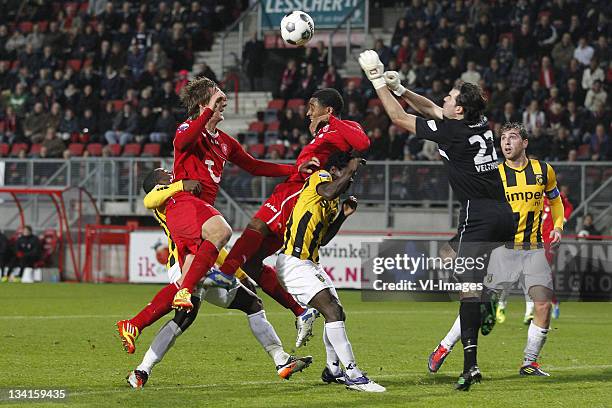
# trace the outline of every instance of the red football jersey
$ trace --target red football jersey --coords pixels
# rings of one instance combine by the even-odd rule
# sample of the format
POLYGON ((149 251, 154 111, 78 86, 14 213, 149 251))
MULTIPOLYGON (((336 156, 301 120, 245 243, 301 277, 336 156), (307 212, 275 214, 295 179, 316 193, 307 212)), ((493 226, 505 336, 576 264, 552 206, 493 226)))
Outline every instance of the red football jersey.
POLYGON ((245 151, 237 140, 217 129, 217 133, 211 134, 204 127, 212 115, 212 110, 207 108, 196 120, 188 120, 182 123, 177 129, 174 141, 174 152, 173 181, 187 179, 198 180, 202 186, 199 198, 213 206, 219 189, 225 162, 230 161, 246 171, 256 176, 279 177, 291 175, 295 170, 295 166, 265 162, 255 159, 245 151))
MULTIPOLYGON (((303 148, 296 161, 296 166, 298 167, 309 160, 314 157, 318 158, 322 166, 324 166, 330 155, 338 151, 342 151, 349 152, 353 150, 360 151, 366 151, 370 145, 370 140, 358 123, 351 121, 338 119, 331 115, 329 123, 321 128, 310 143, 303 148)), ((290 177, 291 181, 299 180, 308 176, 301 173, 290 177)))
MULTIPOLYGON (((542 218, 543 222, 542 225, 542 238, 545 243, 550 243, 550 234, 554 227, 554 224, 551 212, 550 204, 548 198, 545 197, 544 200, 542 218)), ((569 218, 573 210, 573 206, 565 194, 561 192, 560 196, 564 207, 564 223, 569 218)))

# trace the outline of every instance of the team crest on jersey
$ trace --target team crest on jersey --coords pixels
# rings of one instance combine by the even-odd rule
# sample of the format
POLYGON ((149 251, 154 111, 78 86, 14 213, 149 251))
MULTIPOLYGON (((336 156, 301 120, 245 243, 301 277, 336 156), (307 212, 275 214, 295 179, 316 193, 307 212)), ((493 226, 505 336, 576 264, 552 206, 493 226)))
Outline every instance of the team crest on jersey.
POLYGON ((227 156, 228 152, 228 148, 227 144, 223 143, 221 145, 221 149, 224 155, 227 156))
POLYGON ((318 273, 314 275, 323 283, 325 283, 325 279, 324 278, 321 274, 318 273))
POLYGON ((321 130, 323 132, 328 132, 329 130, 329 125, 325 125, 321 130))
POLYGON ((543 176, 540 174, 536 174, 536 184, 538 185, 542 185, 544 184, 543 180, 543 176))
POLYGON ((184 123, 182 124, 178 127, 178 131, 181 132, 183 132, 189 128, 189 124, 188 123, 184 123))

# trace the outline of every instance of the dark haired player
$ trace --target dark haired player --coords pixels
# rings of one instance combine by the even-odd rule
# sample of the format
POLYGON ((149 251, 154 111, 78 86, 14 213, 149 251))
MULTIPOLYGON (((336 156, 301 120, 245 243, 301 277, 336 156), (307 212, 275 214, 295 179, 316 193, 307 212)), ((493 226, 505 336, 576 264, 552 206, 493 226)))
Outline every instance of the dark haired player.
MULTIPOLYGON (((488 257, 493 245, 512 241, 514 229, 512 209, 505 199, 503 186, 497 167, 497 157, 493 140, 493 134, 484 115, 485 101, 480 88, 466 82, 451 90, 445 98, 443 107, 438 106, 428 99, 405 89, 400 83, 397 72, 384 72, 384 67, 375 51, 367 49, 359 57, 360 65, 373 85, 387 113, 395 125, 416 134, 417 138, 431 140, 438 144, 440 153, 448 170, 449 182, 455 195, 461 204, 460 219, 458 229, 457 256, 467 258, 488 257), (431 119, 425 119, 406 113, 389 90, 406 100, 416 111, 431 119)), ((457 390, 468 390, 473 382, 479 382, 482 376, 477 364, 477 349, 478 329, 482 329, 483 334, 488 334, 495 322, 495 312, 492 303, 484 300, 480 292, 461 293, 460 318, 462 343, 464 347, 464 368, 456 385, 457 390)), ((487 268, 483 270, 471 269, 460 275, 455 272, 455 278, 463 282, 481 283, 487 268)))
POLYGON ((358 203, 354 197, 350 197, 343 202, 340 209, 339 196, 347 190, 357 169, 362 162, 362 158, 352 158, 348 153, 340 151, 330 155, 324 170, 320 170, 311 175, 305 182, 288 220, 284 240, 284 244, 276 264, 279 277, 287 289, 300 303, 309 305, 319 311, 325 318, 323 338, 327 354, 327 363, 322 374, 322 380, 327 383, 340 383, 351 389, 368 392, 384 392, 385 388, 371 380, 358 368, 345 328, 346 317, 337 293, 329 277, 319 263, 319 248, 328 244, 337 233, 346 218, 355 212, 358 203), (340 363, 344 366, 345 371, 341 370, 340 363))
MULTIPOLYGON (((287 221, 306 178, 303 172, 296 172, 275 188, 272 194, 253 217, 239 239, 235 243, 221 269, 224 274, 233 275, 242 264, 247 272, 257 268, 250 265, 261 265, 263 259, 279 250, 283 243, 283 237, 287 221)), ((314 139, 300 152, 295 165, 301 168, 312 161, 323 167, 329 156, 336 152, 364 151, 368 149, 370 142, 360 125, 352 121, 337 119, 344 105, 341 95, 335 89, 327 88, 315 92, 309 100, 307 115, 311 121, 309 129, 314 139)), ((298 332, 296 347, 303 345, 311 335, 316 314, 306 309, 296 310, 292 309, 297 318, 296 325, 298 332)))

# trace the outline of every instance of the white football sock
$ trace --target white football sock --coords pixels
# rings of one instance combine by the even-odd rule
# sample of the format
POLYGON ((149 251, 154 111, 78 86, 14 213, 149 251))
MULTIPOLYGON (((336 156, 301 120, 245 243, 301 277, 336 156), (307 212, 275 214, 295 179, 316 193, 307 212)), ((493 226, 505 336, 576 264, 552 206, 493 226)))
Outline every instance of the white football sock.
POLYGON ((450 330, 440 344, 448 350, 451 350, 457 342, 459 342, 461 338, 461 333, 460 318, 458 315, 456 319, 453 324, 450 330))
POLYGON ((276 365, 284 365, 291 356, 283 350, 281 341, 272 326, 266 318, 265 311, 262 310, 258 312, 247 316, 249 324, 253 334, 273 360, 276 365))
POLYGON ((534 302, 532 301, 526 301, 525 308, 525 316, 529 316, 534 314, 534 302))
POLYGON ((527 365, 537 360, 541 350, 543 347, 546 340, 549 329, 545 329, 537 326, 532 321, 529 327, 528 332, 528 337, 526 346, 524 352, 524 358, 523 365, 527 365))
POLYGON ((161 361, 167 352, 173 345, 177 337, 181 335, 182 331, 174 321, 170 319, 159 331, 145 354, 141 363, 137 368, 137 370, 144 371, 150 374, 155 365, 161 361))
POLYGON ((337 322, 325 323, 325 329, 328 339, 333 346, 334 350, 345 368, 348 377, 352 379, 363 376, 362 372, 357 368, 353 351, 345 330, 345 325, 343 321, 335 321, 337 322))
POLYGON ((337 375, 340 374, 339 358, 337 354, 334 349, 334 348, 327 335, 327 330, 324 325, 323 336, 323 341, 326 349, 327 361, 327 366, 333 375, 337 375))

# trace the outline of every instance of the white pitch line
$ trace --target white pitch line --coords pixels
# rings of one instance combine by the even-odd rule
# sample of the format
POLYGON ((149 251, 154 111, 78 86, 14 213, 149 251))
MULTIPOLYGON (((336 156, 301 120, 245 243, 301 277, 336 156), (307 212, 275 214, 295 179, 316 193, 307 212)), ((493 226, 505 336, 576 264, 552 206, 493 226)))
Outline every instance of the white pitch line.
MULTIPOLYGON (((29 319, 59 319, 102 318, 125 318, 126 315, 17 315, 13 316, 0 316, 0 320, 29 319)), ((438 314, 456 314, 456 311, 428 311, 406 310, 396 310, 382 311, 348 311, 347 315, 360 315, 365 314, 369 315, 378 314, 438 314)), ((233 312, 219 313, 204 313, 200 315, 207 317, 242 316, 245 314, 238 311, 233 312)), ((270 316, 277 315, 284 315, 291 312, 266 312, 266 315, 270 316)), ((566 315, 564 317, 570 317, 572 316, 566 315)))
MULTIPOLYGON (((179 386, 145 387, 145 390, 160 391, 169 390, 192 389, 203 389, 219 387, 235 387, 246 386, 269 385, 282 384, 277 380, 275 381, 245 381, 232 383, 214 384, 185 385, 179 386)), ((592 369, 607 369, 612 368, 612 365, 592 365, 570 366, 557 367, 553 366, 546 366, 549 371, 557 372, 592 369)), ((94 391, 89 391, 70 393, 68 397, 78 396, 101 395, 123 393, 130 392, 128 387, 124 388, 94 391)), ((428 373, 421 371, 405 371, 401 373, 376 375, 375 379, 386 379, 402 377, 409 375, 425 375, 428 373)), ((485 373, 506 374, 510 372, 507 370, 498 370, 494 371, 488 371, 485 373)), ((308 380, 298 380, 291 383, 305 384, 312 383, 308 380)), ((555 377, 552 377, 552 381, 554 382, 555 377)))

